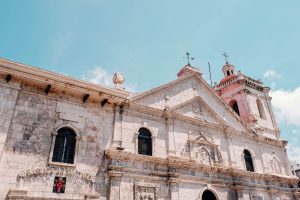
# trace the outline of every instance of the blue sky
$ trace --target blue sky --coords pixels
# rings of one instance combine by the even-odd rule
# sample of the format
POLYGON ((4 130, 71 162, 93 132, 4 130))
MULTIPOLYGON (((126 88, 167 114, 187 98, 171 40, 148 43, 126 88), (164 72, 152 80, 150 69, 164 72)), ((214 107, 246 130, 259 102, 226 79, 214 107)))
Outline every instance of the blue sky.
POLYGON ((137 93, 176 79, 176 74, 186 62, 183 57, 188 50, 195 59, 191 64, 200 68, 208 80, 208 71, 207 62, 211 62, 213 81, 219 81, 222 76, 221 68, 224 63, 224 58, 221 54, 225 51, 229 54, 229 62, 235 65, 236 69, 256 79, 262 79, 265 84, 272 87, 273 103, 282 131, 282 137, 289 141, 289 154, 292 159, 300 159, 300 109, 297 101, 300 97, 299 67, 300 63, 300 23, 300 1, 258 0, 249 1, 231 0, 224 1, 218 0, 204 1, 154 0, 150 1, 136 0, 119 1, 111 0, 67 0, 61 1, 51 0, 30 0, 24 1, 12 0, 8 1, 0 0, 0 27, 0 57, 80 78, 109 85, 112 74, 118 70, 126 76, 127 87, 137 93))

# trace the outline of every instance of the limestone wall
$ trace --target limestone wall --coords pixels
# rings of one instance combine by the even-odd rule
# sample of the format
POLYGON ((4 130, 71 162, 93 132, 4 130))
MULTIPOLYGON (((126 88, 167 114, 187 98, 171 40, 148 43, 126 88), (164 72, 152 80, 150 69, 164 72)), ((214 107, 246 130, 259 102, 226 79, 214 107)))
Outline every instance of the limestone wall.
POLYGON ((73 128, 79 135, 76 144, 76 149, 75 166, 60 169, 69 169, 80 175, 68 178, 66 186, 66 190, 65 194, 60 194, 59 198, 77 198, 82 199, 85 194, 90 192, 91 188, 90 183, 82 174, 97 175, 95 187, 98 192, 106 196, 105 178, 106 164, 104 158, 104 150, 109 147, 113 130, 113 110, 109 106, 104 109, 90 107, 41 95, 16 90, 5 87, 0 87, 0 92, 2 99, 0 106, 0 121, 3 125, 1 135, 7 135, 6 141, 0 164, 0 199, 3 199, 11 188, 17 188, 20 179, 18 174, 23 171, 39 169, 47 169, 47 172, 35 172, 40 174, 39 176, 31 175, 24 178, 22 188, 28 190, 28 196, 44 196, 59 197, 52 190, 55 175, 64 175, 67 171, 51 171, 49 168, 57 166, 51 163, 51 145, 53 145, 53 133, 60 127, 68 126, 73 128), (12 112, 12 117, 10 121, 10 112, 12 112), (16 103, 13 101, 17 97, 16 103))

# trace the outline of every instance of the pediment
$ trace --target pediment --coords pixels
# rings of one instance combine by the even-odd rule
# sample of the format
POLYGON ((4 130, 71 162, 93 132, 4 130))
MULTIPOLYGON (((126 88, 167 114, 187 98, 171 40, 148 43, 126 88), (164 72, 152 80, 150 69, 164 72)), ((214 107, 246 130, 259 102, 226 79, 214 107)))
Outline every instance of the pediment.
POLYGON ((178 114, 189 117, 199 120, 215 124, 225 124, 225 123, 221 117, 211 108, 209 106, 201 97, 198 96, 193 98, 188 101, 171 108, 171 111, 178 114))
POLYGON ((200 132, 199 131, 199 136, 194 139, 189 140, 190 143, 201 144, 207 145, 210 146, 218 146, 215 144, 207 138, 200 132))
POLYGON ((193 103, 198 104, 203 107, 204 116, 199 115, 199 119, 202 119, 212 123, 216 123, 231 127, 237 130, 242 131, 250 131, 244 125, 239 117, 229 107, 215 92, 206 82, 199 74, 192 74, 177 79, 171 82, 143 93, 137 95, 132 97, 130 101, 141 105, 158 109, 163 110, 167 108, 175 111, 179 114, 190 117, 195 117, 194 112, 198 112, 195 105, 193 109, 193 103))

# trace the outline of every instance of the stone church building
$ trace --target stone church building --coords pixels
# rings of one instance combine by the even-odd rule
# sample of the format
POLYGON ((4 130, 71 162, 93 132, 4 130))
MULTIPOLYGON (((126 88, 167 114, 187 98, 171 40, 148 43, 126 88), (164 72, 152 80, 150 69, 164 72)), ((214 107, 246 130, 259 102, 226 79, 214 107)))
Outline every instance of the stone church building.
POLYGON ((252 79, 239 71, 235 72, 234 66, 226 62, 222 69, 225 77, 212 88, 203 78, 200 70, 189 65, 184 66, 177 75, 177 79, 164 85, 139 94, 128 93, 123 87, 124 77, 118 73, 114 76, 115 87, 111 88, 79 80, 55 73, 0 58, 0 199, 15 200, 81 200, 86 199, 115 200, 300 200, 300 193, 297 183, 298 179, 292 174, 286 151, 287 142, 280 138, 280 131, 272 110, 269 90, 261 81, 252 79))

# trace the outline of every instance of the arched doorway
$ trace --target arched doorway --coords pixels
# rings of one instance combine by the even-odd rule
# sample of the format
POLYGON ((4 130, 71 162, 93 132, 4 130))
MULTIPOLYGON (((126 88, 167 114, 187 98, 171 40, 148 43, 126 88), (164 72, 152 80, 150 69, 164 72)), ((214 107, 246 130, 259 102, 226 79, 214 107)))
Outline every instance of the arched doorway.
POLYGON ((202 200, 217 200, 217 199, 213 193, 214 192, 208 191, 210 190, 205 190, 202 195, 202 200))

